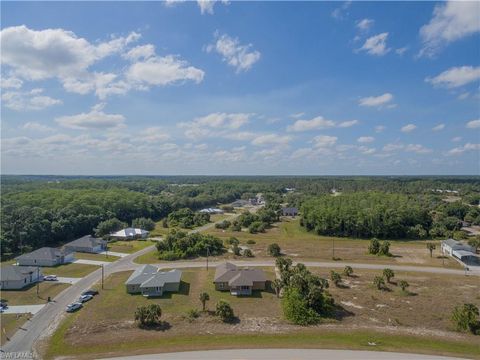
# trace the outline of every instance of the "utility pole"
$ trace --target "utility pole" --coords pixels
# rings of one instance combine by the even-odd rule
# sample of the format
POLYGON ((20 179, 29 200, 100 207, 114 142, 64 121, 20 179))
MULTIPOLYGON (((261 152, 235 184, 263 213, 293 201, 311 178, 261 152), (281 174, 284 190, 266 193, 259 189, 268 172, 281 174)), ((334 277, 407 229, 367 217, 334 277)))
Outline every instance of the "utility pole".
POLYGON ((101 287, 103 291, 104 288, 104 265, 103 263, 101 267, 102 272, 102 276, 101 287))

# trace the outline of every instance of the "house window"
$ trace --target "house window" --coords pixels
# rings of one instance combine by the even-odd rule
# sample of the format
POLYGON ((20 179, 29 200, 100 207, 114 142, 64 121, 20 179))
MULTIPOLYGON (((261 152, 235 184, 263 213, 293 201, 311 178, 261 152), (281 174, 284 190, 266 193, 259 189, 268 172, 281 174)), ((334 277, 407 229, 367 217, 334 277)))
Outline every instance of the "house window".
POLYGON ((219 283, 219 288, 222 289, 224 288, 224 284, 223 283, 219 283))

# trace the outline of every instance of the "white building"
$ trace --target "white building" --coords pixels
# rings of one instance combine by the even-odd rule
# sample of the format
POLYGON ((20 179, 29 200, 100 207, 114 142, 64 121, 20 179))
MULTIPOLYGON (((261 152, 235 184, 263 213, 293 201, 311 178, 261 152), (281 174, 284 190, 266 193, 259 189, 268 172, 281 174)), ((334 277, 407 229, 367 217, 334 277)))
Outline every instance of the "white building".
POLYGON ((109 236, 120 240, 144 239, 148 238, 149 232, 145 230, 137 228, 126 228, 111 234, 109 236))

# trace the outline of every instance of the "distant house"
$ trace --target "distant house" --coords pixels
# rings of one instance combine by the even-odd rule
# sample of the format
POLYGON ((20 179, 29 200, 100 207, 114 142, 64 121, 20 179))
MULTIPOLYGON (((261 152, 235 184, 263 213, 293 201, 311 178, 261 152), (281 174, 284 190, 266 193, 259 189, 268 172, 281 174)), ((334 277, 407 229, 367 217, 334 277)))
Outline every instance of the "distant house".
POLYGON ((5 290, 11 289, 13 290, 17 289, 21 289, 29 285, 37 282, 42 280, 43 276, 41 271, 38 267, 20 266, 12 265, 8 265, 1 268, 0 275, 0 289, 5 290))
POLYGON ((165 272, 160 272, 158 268, 152 265, 144 265, 133 272, 126 282, 125 282, 127 293, 133 294, 140 293, 145 296, 162 296, 164 292, 175 292, 179 291, 182 273, 182 271, 176 269, 165 272))
POLYGON ((266 286, 266 278, 264 273, 261 269, 239 268, 235 265, 231 263, 226 262, 216 267, 214 279, 215 289, 221 291, 230 291, 231 294, 236 296, 241 295, 251 295, 253 290, 264 290, 266 286))
POLYGON ((105 250, 107 246, 107 241, 99 238, 95 238, 90 235, 87 235, 80 238, 70 242, 64 245, 64 249, 74 252, 97 253, 105 250))
POLYGON ((204 208, 206 209, 202 209, 198 212, 202 213, 215 214, 222 214, 225 212, 221 209, 217 208, 204 208))
POLYGON ((287 208, 282 208, 282 215, 285 216, 289 216, 293 217, 298 215, 298 209, 294 207, 285 207, 287 208))
POLYGON ((74 260, 74 252, 64 249, 64 250, 48 247, 43 247, 29 253, 24 254, 16 258, 17 265, 22 266, 55 266, 71 262, 74 260))
POLYGON ((148 231, 142 229, 136 228, 126 228, 111 234, 109 236, 120 240, 146 239, 148 237, 149 233, 148 231))
POLYGON ((457 255, 459 255, 458 251, 465 251, 473 253, 476 252, 474 248, 468 245, 462 243, 453 239, 450 239, 442 241, 441 245, 441 249, 443 253, 443 254, 447 254, 451 256, 456 256, 457 258, 461 258, 457 255))
POLYGON ((234 208, 243 207, 250 204, 249 201, 243 200, 237 200, 231 204, 234 208))
POLYGON ((249 198, 248 202, 252 205, 257 205, 258 203, 258 201, 256 197, 254 198, 249 198))

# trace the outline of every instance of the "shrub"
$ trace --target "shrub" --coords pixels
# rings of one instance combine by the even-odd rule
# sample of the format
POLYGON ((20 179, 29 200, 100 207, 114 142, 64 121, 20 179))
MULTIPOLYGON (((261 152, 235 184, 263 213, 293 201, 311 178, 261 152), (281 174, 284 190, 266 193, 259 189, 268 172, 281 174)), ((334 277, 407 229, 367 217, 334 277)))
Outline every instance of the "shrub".
POLYGON ((253 240, 250 239, 245 242, 250 245, 256 244, 257 243, 253 240))
POLYGON ((200 314, 198 310, 196 309, 191 309, 187 311, 187 319, 190 321, 192 321, 200 316, 200 314))
POLYGON ((141 306, 136 308, 135 315, 135 319, 139 324, 141 326, 151 326, 160 323, 160 318, 162 314, 161 307, 157 304, 151 304, 149 305, 141 306))
POLYGON ((304 326, 317 323, 319 320, 319 316, 312 308, 308 306, 307 302, 297 289, 293 288, 287 288, 283 295, 282 302, 282 307, 285 318, 289 321, 295 324, 304 326))
POLYGON ((378 254, 379 255, 387 256, 391 256, 390 251, 389 253, 390 243, 391 242, 385 241, 380 245, 380 248, 378 254))
POLYGON ((351 276, 353 274, 353 270, 352 267, 347 265, 347 267, 346 265, 343 271, 343 274, 346 276, 351 276))
POLYGON ((385 287, 385 283, 383 277, 379 276, 375 276, 373 281, 373 285, 379 290, 383 290, 385 287))
POLYGON ((243 256, 248 257, 254 257, 254 255, 252 251, 253 250, 247 249, 246 248, 243 252, 243 256))
POLYGON ((152 219, 141 217, 143 218, 137 218, 132 221, 132 227, 137 228, 143 229, 149 231, 151 231, 155 229, 155 223, 152 219))
POLYGON ((240 243, 238 239, 234 237, 230 237, 230 238, 226 240, 227 244, 232 245, 239 245, 239 243, 240 243))
POLYGON ((242 229, 240 224, 239 223, 235 223, 231 226, 231 230, 236 232, 240 232, 242 229))
POLYGON ((216 310, 215 314, 221 318, 223 322, 228 322, 233 320, 234 318, 234 313, 232 308, 229 303, 224 300, 220 300, 216 305, 216 310))
POLYGON ((338 272, 332 270, 330 273, 330 278, 333 283, 338 287, 342 281, 341 276, 338 272))
POLYGON ((399 287, 401 288, 404 293, 409 286, 409 283, 405 280, 400 280, 398 283, 399 287))
POLYGON ((256 221, 252 223, 251 223, 248 228, 250 233, 254 234, 255 233, 261 232, 265 232, 266 227, 265 223, 264 223, 260 221, 256 221))
POLYGON ((281 255, 281 249, 279 245, 275 243, 271 243, 273 244, 269 244, 267 250, 270 256, 277 257, 281 255))
POLYGON ((239 256, 241 255, 241 251, 240 247, 236 244, 235 244, 233 245, 232 246, 232 250, 234 255, 239 256))
POLYGON ((394 271, 388 268, 387 268, 383 270, 383 275, 387 281, 389 284, 390 282, 390 280, 395 276, 394 271))
POLYGON ((462 305, 455 308, 452 314, 452 319, 458 331, 470 332, 476 334, 480 329, 478 318, 479 314, 479 310, 477 306, 471 303, 467 303, 462 305))
POLYGON ((379 253, 380 249, 380 243, 378 239, 377 238, 373 238, 370 243, 368 249, 369 254, 371 254, 375 255, 379 253))
POLYGON ((227 220, 225 220, 223 221, 215 224, 215 228, 219 229, 223 229, 223 230, 227 229, 231 226, 231 222, 227 220))

